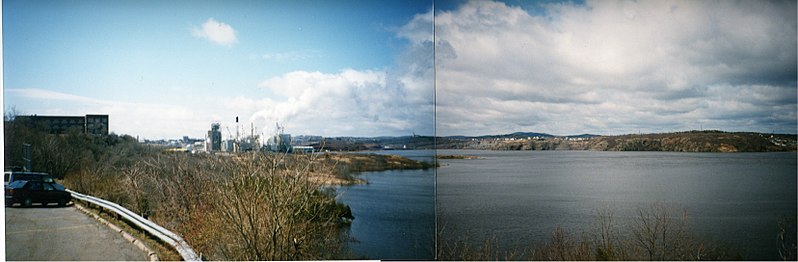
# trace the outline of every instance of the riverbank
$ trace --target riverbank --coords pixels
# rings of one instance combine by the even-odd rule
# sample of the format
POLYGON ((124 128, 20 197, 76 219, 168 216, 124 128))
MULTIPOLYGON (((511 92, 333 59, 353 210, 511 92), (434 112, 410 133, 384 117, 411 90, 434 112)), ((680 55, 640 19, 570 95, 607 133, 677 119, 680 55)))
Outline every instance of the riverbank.
POLYGON ((557 136, 532 138, 532 137, 517 138, 463 139, 441 139, 437 145, 437 149, 465 149, 488 150, 576 150, 599 151, 658 151, 681 152, 783 152, 796 151, 798 147, 796 135, 751 133, 747 132, 698 131, 654 134, 636 134, 613 136, 561 137, 557 136))

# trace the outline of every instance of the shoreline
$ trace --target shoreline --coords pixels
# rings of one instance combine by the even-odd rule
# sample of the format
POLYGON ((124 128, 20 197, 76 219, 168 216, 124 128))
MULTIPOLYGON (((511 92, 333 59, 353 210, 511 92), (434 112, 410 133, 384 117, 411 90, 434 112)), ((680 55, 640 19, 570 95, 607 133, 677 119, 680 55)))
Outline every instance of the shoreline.
POLYGON ((690 132, 655 134, 645 134, 614 136, 600 136, 575 138, 565 137, 533 138, 525 138, 455 139, 443 140, 436 145, 437 149, 461 149, 511 151, 535 150, 540 151, 647 151, 674 152, 798 152, 798 138, 794 135, 771 135, 756 133, 739 133, 713 132, 707 131, 705 132, 690 132))

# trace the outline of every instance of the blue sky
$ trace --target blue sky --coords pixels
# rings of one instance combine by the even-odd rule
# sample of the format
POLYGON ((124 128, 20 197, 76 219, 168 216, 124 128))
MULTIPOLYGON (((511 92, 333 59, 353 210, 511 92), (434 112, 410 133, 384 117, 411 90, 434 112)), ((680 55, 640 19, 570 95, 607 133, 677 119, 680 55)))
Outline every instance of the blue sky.
MULTIPOLYGON (((304 120, 288 119, 250 119, 258 112, 291 100, 291 96, 263 85, 264 81, 294 72, 317 72, 330 81, 347 70, 387 75, 399 70, 396 58, 413 47, 413 40, 401 36, 402 27, 419 14, 427 13, 432 7, 431 1, 75 1, 3 1, 4 105, 7 110, 11 106, 26 114, 64 114, 111 113, 111 131, 152 138, 189 136, 197 137, 216 120, 228 124, 237 115, 265 128, 273 126, 273 121, 285 121, 289 131, 326 135, 372 135, 432 132, 431 113, 424 125, 386 129, 374 124, 351 125, 345 129, 310 130, 304 120)), ((354 83, 341 83, 350 89, 356 88, 357 79, 346 79, 354 83)), ((432 93, 432 81, 430 77, 427 92, 432 93)), ((343 96, 329 99, 347 99, 343 96)))

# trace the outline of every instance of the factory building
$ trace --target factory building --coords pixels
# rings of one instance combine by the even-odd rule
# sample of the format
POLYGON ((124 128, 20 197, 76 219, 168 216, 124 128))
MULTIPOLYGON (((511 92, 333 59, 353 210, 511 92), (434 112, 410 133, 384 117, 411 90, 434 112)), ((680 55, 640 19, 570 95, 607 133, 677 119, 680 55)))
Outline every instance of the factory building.
POLYGON ((221 151, 226 152, 235 152, 235 141, 230 139, 222 140, 221 151))
POLYGON ((222 137, 220 129, 220 123, 213 123, 211 126, 211 130, 209 130, 206 137, 206 141, 205 150, 210 153, 220 151, 222 143, 222 137))
POLYGON ((267 146, 270 151, 279 152, 292 152, 291 139, 291 134, 285 134, 279 133, 272 137, 267 141, 267 146))

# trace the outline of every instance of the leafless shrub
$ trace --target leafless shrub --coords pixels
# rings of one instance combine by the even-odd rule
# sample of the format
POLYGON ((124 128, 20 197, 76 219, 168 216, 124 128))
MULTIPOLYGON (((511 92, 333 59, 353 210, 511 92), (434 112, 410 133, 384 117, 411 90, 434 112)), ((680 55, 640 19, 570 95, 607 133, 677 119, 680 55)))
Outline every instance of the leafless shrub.
POLYGON ((577 237, 567 232, 559 226, 556 229, 552 231, 549 241, 544 245, 534 249, 532 256, 532 260, 555 260, 559 261, 588 260, 595 260, 595 259, 591 251, 591 247, 589 241, 582 241, 577 237))
POLYGON ((338 258, 343 255, 344 244, 348 240, 341 227, 346 223, 342 218, 351 215, 346 207, 335 201, 335 192, 308 179, 308 173, 314 162, 314 155, 298 155, 263 153, 249 153, 226 157, 203 155, 165 154, 152 154, 141 157, 131 165, 117 169, 109 165, 95 165, 71 176, 66 183, 69 187, 117 202, 165 227, 180 233, 207 258, 225 260, 282 260, 338 258))
POLYGON ((230 160, 230 165, 226 167, 227 174, 221 184, 214 192, 218 197, 213 198, 211 202, 210 218, 225 235, 217 234, 218 239, 215 245, 216 258, 228 260, 286 260, 309 259, 329 259, 341 254, 343 243, 340 228, 342 214, 335 201, 333 192, 321 190, 318 184, 313 183, 308 179, 307 172, 312 160, 284 154, 261 154, 257 153, 244 155, 230 160))
POLYGON ((650 260, 681 260, 690 259, 687 250, 690 239, 687 233, 687 214, 686 210, 679 211, 675 206, 663 204, 658 202, 653 204, 648 208, 640 208, 637 212, 638 215, 634 221, 631 231, 635 244, 643 250, 646 255, 645 259, 650 260))
POLYGON ((637 214, 630 223, 622 224, 617 223, 614 214, 610 208, 596 210, 595 220, 589 230, 579 235, 573 234, 562 228, 558 227, 552 231, 548 241, 542 245, 533 246, 530 253, 523 250, 502 251, 496 244, 496 236, 489 242, 475 248, 465 239, 440 243, 438 257, 447 260, 493 260, 506 259, 571 261, 576 260, 739 260, 743 258, 738 251, 719 242, 699 237, 690 230, 687 212, 676 205, 654 203, 647 207, 642 207, 637 210, 637 214), (507 256, 503 257, 498 254, 517 254, 512 257, 507 256))
POLYGON ((592 239, 591 243, 595 248, 595 260, 631 260, 630 254, 634 253, 634 250, 630 250, 630 246, 627 239, 622 236, 616 223, 613 210, 608 207, 603 209, 597 209, 594 223, 591 229, 591 233, 592 239))
POLYGON ((508 260, 520 260, 523 256, 523 250, 503 250, 499 244, 497 237, 493 236, 485 240, 480 244, 472 244, 468 237, 462 237, 456 240, 439 243, 436 253, 436 258, 439 260, 470 261, 485 261, 508 260))
POLYGON ((314 161, 313 155, 298 155, 263 153, 248 153, 225 157, 201 155, 173 155, 159 154, 143 158, 140 163, 123 170, 120 179, 135 211, 152 215, 151 219, 164 226, 178 231, 207 258, 225 260, 283 260, 335 258, 341 254, 346 239, 341 230, 342 218, 348 210, 335 202, 334 192, 308 180, 308 173, 314 161))
POLYGON ((783 217, 778 220, 778 226, 779 230, 777 236, 778 251, 781 258, 786 261, 796 261, 797 258, 796 253, 798 250, 798 243, 796 239, 798 232, 796 229, 796 219, 795 215, 790 217, 783 217))

